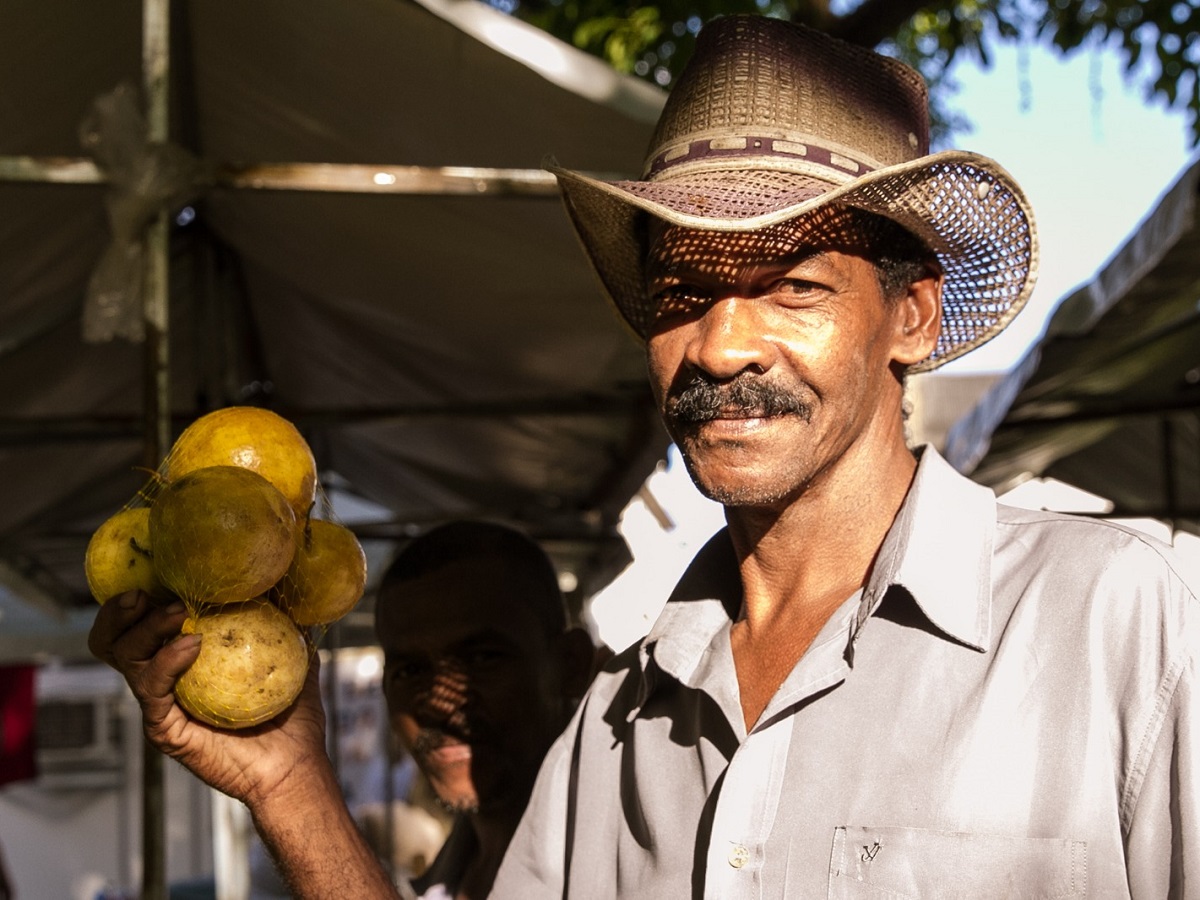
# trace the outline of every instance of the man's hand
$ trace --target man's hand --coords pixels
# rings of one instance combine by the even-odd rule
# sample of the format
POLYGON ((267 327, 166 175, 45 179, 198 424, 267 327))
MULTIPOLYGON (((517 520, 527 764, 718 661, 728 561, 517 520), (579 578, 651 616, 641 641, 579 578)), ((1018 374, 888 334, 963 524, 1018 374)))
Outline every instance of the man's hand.
POLYGON ((293 706, 269 722, 241 730, 220 730, 191 719, 174 700, 173 684, 200 654, 200 635, 179 636, 186 612, 181 603, 160 609, 138 591, 112 598, 100 608, 88 638, 90 652, 122 673, 141 707, 146 736, 155 747, 176 759, 210 786, 244 802, 293 895, 301 900, 324 900, 331 897, 397 898, 394 886, 361 836, 344 803, 336 777, 325 750, 324 715, 320 699, 318 656, 313 653, 305 685, 293 706))
POLYGON ((219 730, 190 718, 175 701, 173 687, 179 676, 195 661, 200 651, 200 635, 178 636, 186 613, 181 603, 160 608, 138 591, 113 598, 101 606, 89 636, 89 648, 93 654, 122 673, 142 709, 145 733, 153 746, 176 759, 211 786, 254 807, 257 800, 284 787, 289 777, 329 765, 325 750, 324 715, 319 696, 317 655, 313 654, 307 681, 296 703, 272 721, 238 731, 219 730))

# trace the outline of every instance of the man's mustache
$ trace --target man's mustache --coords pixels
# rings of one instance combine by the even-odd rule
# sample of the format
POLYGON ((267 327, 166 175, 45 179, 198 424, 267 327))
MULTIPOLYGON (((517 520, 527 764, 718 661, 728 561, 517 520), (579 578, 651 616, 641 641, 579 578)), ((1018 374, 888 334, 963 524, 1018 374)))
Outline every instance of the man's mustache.
POLYGON ((762 380, 760 376, 744 373, 727 382, 715 382, 700 374, 695 374, 687 381, 671 387, 666 398, 664 411, 667 418, 677 424, 694 425, 720 418, 762 418, 784 415, 796 415, 808 422, 812 414, 812 407, 793 392, 774 383, 762 380))
POLYGON ((449 743, 469 743, 470 736, 465 729, 451 728, 436 728, 426 727, 420 729, 413 743, 412 754, 416 757, 421 758, 449 743))

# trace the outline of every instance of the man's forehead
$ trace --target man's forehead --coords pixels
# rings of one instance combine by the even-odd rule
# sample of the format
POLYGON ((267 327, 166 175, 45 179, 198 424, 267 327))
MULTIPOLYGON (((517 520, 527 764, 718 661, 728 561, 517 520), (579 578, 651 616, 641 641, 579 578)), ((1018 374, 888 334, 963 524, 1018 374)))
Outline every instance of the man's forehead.
POLYGON ((499 624, 482 622, 467 618, 447 619, 443 618, 434 627, 398 628, 390 629, 383 637, 381 645, 386 655, 395 657, 423 654, 439 655, 466 652, 484 645, 491 646, 504 645, 522 647, 526 646, 525 635, 530 632, 528 628, 509 628, 499 624))
POLYGON ((759 261, 802 257, 825 251, 861 252, 868 248, 870 236, 863 226, 865 217, 843 207, 827 206, 805 215, 763 228, 749 231, 725 231, 693 229, 652 218, 647 226, 648 244, 646 271, 648 278, 659 277, 678 268, 703 272, 719 272, 727 266, 759 261))
POLYGON ((524 654, 536 654, 545 643, 541 638, 542 631, 532 619, 523 615, 519 607, 495 616, 497 609, 487 598, 482 598, 474 610, 444 607, 439 610, 426 610, 414 619, 403 614, 393 619, 385 617, 379 639, 381 647, 387 655, 429 654, 436 655, 464 652, 482 645, 495 646, 504 645, 521 648, 524 654))
POLYGON ((386 626, 431 629, 442 631, 498 626, 528 627, 527 619, 533 619, 531 592, 545 588, 519 566, 501 557, 482 557, 454 561, 390 585, 379 601, 383 606, 380 616, 386 626))

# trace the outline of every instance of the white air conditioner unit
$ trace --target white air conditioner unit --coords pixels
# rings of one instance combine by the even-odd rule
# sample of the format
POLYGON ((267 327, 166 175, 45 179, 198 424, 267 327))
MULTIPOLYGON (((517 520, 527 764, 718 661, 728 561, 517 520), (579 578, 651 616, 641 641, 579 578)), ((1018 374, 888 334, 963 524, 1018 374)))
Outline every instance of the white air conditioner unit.
POLYGON ((115 683, 105 674, 66 669, 40 670, 37 685, 36 736, 36 756, 39 786, 52 789, 85 789, 117 787, 124 781, 125 749, 122 710, 122 684, 115 683))

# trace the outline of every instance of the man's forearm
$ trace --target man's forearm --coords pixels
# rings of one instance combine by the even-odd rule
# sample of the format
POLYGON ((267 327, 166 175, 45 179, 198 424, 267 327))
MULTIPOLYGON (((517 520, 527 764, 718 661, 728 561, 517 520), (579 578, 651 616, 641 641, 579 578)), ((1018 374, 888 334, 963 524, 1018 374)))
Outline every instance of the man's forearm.
POLYGON ((332 769, 320 766, 312 774, 291 779, 298 782, 294 787, 277 791, 253 804, 251 811, 256 827, 293 895, 297 900, 331 900, 351 897, 369 900, 399 898, 396 889, 359 831, 346 806, 332 769))

